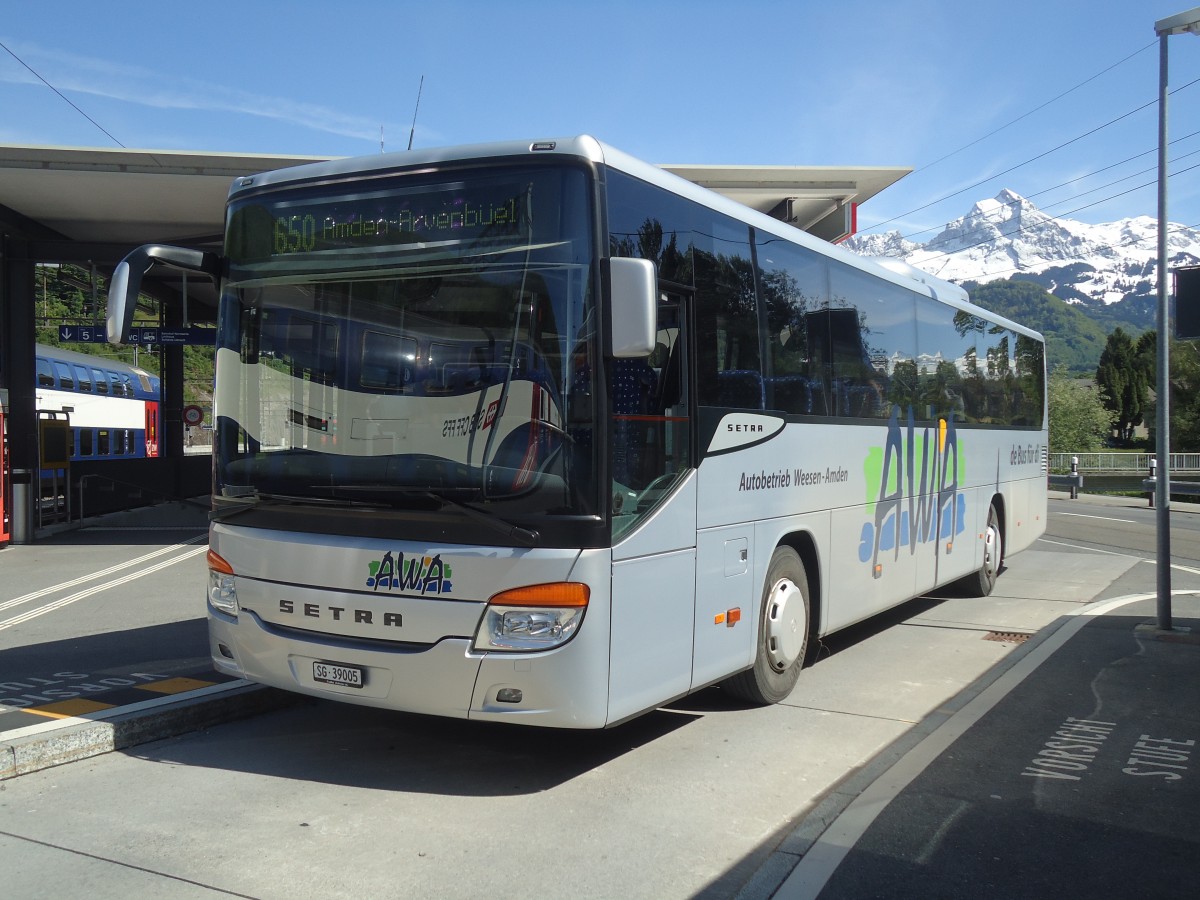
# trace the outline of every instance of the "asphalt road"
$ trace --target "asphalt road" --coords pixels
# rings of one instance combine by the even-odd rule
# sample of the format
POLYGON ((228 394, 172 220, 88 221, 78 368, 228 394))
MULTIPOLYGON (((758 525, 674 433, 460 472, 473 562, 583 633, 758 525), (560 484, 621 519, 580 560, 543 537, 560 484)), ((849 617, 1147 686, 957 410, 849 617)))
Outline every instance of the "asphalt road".
MULTIPOLYGON (((1085 547, 1093 550, 1155 559, 1157 540, 1156 534, 1157 510, 1148 507, 1145 498, 1085 497, 1075 501, 1052 499, 1050 503, 1051 514, 1045 536, 1047 546, 1054 546, 1053 542, 1085 547)), ((1200 568, 1200 505, 1176 502, 1171 507, 1171 556, 1173 564, 1200 568)))
POLYGON ((211 672, 204 609, 206 532, 201 527, 167 529, 117 529, 77 531, 37 544, 6 549, 0 559, 0 733, 66 715, 96 711, 102 705, 125 703, 188 687, 211 672))

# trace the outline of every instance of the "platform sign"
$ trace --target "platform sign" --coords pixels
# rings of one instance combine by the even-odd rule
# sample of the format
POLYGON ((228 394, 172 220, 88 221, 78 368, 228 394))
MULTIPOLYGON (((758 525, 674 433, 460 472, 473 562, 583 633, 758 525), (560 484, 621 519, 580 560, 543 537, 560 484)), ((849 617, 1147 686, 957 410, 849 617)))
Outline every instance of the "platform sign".
POLYGON ((216 329, 208 328, 202 328, 193 326, 186 329, 161 329, 159 335, 159 342, 164 345, 215 345, 216 329))
MULTIPOLYGON (((143 346, 150 345, 190 345, 213 346, 216 342, 216 329, 193 326, 186 328, 173 329, 154 327, 131 327, 126 344, 143 346)), ((85 325, 59 325, 59 341, 65 343, 106 343, 107 339, 106 323, 102 322, 85 325)))
POLYGON ((105 322, 83 325, 59 325, 59 341, 64 342, 89 343, 105 343, 107 338, 105 322))

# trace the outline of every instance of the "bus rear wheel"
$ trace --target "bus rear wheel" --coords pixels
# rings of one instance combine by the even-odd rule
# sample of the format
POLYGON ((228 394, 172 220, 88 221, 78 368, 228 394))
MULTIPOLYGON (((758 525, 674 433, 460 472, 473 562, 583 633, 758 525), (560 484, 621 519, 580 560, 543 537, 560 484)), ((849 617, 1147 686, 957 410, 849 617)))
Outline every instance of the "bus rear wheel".
POLYGON ((735 696, 752 703, 764 705, 781 702, 792 691, 804 662, 808 645, 810 614, 809 586, 805 568, 798 554, 791 547, 779 547, 773 554, 765 582, 759 622, 756 658, 751 668, 732 676, 723 683, 723 687, 735 696))
POLYGON ((991 594, 996 582, 1003 560, 1003 539, 999 516, 996 506, 993 502, 989 506, 986 530, 984 534, 983 560, 979 569, 962 580, 961 585, 971 597, 985 597, 991 594))

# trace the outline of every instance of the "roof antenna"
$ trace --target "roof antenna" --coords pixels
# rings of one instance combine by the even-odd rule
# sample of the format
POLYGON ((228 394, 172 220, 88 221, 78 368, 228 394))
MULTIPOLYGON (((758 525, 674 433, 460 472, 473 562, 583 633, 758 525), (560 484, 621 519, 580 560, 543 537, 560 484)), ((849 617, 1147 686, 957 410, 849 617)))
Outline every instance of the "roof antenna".
POLYGON ((415 105, 412 126, 410 130, 410 136, 407 149, 411 151, 415 130, 415 125, 417 117, 417 113, 419 109, 419 105, 423 87, 424 76, 422 75, 420 79, 417 101, 415 105))

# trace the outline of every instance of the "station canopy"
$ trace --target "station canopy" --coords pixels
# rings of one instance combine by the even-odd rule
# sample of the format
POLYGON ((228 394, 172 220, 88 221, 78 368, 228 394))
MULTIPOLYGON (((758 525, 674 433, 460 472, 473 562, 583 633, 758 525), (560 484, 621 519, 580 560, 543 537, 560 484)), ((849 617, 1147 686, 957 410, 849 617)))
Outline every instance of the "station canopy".
MULTIPOLYGON (((326 159, 330 157, 171 151, 0 145, 0 231, 28 240, 36 262, 92 262, 107 273, 131 248, 147 243, 169 243, 203 249, 220 248, 225 201, 233 178, 326 159)), ((912 171, 906 168, 852 167, 663 165, 666 170, 827 240, 838 241, 853 233, 856 207, 912 171)), ((210 319, 216 301, 211 287, 193 276, 186 293, 200 308, 192 308, 192 320, 210 319)), ((180 274, 159 266, 153 276, 176 292, 180 290, 180 274)))

